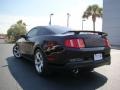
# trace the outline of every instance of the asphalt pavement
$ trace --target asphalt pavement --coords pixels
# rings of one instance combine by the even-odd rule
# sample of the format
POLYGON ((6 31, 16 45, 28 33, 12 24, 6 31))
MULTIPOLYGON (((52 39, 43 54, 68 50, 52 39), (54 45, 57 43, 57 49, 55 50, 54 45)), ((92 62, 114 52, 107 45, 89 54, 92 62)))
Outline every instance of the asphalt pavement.
POLYGON ((17 59, 13 57, 12 50, 13 44, 0 44, 0 90, 97 90, 120 90, 120 70, 119 72, 120 66, 120 50, 114 49, 112 49, 111 54, 112 58, 112 62, 110 66, 103 66, 95 69, 95 71, 90 73, 85 74, 81 74, 81 75, 76 77, 71 74, 66 72, 62 73, 55 74, 52 76, 46 77, 42 77, 38 75, 35 71, 33 63, 30 62, 26 60, 21 59, 17 59))

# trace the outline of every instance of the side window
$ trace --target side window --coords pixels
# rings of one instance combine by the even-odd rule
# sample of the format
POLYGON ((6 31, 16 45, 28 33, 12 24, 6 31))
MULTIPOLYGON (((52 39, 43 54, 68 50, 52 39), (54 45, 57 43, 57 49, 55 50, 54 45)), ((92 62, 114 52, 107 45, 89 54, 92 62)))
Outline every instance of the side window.
POLYGON ((32 37, 37 35, 38 30, 35 28, 31 30, 30 30, 27 35, 28 37, 32 37))

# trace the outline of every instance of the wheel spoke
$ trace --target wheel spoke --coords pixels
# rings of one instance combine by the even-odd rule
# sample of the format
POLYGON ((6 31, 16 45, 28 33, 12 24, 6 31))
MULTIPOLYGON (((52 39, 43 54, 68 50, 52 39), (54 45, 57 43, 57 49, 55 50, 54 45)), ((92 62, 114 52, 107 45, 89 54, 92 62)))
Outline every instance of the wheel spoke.
POLYGON ((40 66, 36 65, 36 68, 38 72, 40 72, 39 67, 40 66))
POLYGON ((37 60, 35 60, 35 64, 37 65, 41 63, 37 60))
POLYGON ((43 58, 41 54, 40 57, 41 61, 43 58))
POLYGON ((38 52, 36 55, 37 60, 38 59, 40 59, 39 54, 38 52))
POLYGON ((40 73, 42 70, 41 64, 39 67, 38 65, 39 71, 40 73))
POLYGON ((14 51, 17 51, 16 47, 15 49, 14 47, 14 51))

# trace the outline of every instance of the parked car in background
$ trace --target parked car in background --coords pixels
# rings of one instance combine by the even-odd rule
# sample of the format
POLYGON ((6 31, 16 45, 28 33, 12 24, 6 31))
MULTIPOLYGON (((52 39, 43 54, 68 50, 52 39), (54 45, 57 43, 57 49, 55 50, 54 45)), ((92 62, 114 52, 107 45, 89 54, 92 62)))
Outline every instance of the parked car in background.
POLYGON ((57 26, 38 26, 33 28, 25 35, 21 35, 21 38, 18 40, 13 48, 13 53, 16 58, 20 58, 23 57, 28 59, 32 61, 34 61, 34 65, 36 70, 38 74, 43 75, 50 73, 52 70, 63 69, 70 70, 75 73, 77 74, 78 72, 82 70, 91 71, 95 68, 101 66, 106 65, 110 65, 111 58, 110 57, 110 45, 108 40, 106 36, 107 36, 107 34, 103 32, 91 31, 76 31, 65 27, 57 26))

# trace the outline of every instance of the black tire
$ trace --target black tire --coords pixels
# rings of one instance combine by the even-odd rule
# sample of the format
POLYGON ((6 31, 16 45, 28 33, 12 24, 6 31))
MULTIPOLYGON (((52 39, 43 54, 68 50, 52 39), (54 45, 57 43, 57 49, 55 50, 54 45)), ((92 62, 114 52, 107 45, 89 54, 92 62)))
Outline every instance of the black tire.
POLYGON ((22 57, 21 52, 20 54, 19 46, 18 45, 14 45, 13 49, 13 53, 14 57, 18 58, 18 59, 22 57))
POLYGON ((43 55, 42 51, 39 50, 41 49, 38 49, 35 51, 34 58, 35 69, 38 74, 42 76, 46 76, 46 75, 50 74, 50 72, 47 67, 47 63, 44 61, 46 60, 44 54, 43 55))

